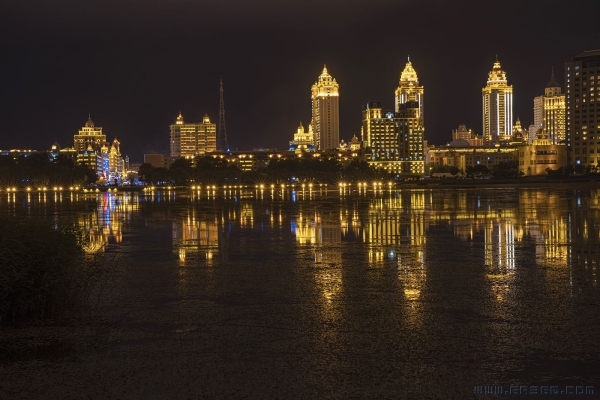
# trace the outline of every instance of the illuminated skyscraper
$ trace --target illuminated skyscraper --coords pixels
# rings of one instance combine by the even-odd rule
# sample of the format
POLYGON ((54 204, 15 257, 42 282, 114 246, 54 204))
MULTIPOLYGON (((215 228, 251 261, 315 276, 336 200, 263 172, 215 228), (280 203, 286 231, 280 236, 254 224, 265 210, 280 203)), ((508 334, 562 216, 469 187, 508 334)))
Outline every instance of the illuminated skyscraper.
POLYGON ((96 127, 90 116, 84 126, 79 130, 78 134, 74 135, 74 148, 78 153, 86 151, 91 147, 91 151, 99 152, 102 146, 106 144, 106 135, 103 134, 101 127, 96 127))
POLYGON ((108 153, 109 157, 109 174, 111 181, 116 181, 117 183, 121 183, 126 171, 125 170, 124 160, 121 154, 120 149, 120 142, 115 138, 108 153))
POLYGON ((557 143, 565 139, 565 95, 561 93, 561 85, 555 80, 554 69, 552 69, 551 78, 545 89, 545 94, 534 98, 534 122, 530 127, 529 138, 528 142, 531 143, 540 129, 544 129, 548 137, 553 143, 557 143))
POLYGON ((362 140, 366 149, 367 161, 372 167, 391 173, 407 175, 424 175, 424 129, 419 116, 419 104, 412 94, 406 103, 400 105, 400 111, 396 113, 392 112, 382 113, 380 102, 370 102, 363 109, 363 125, 361 130, 362 140))
POLYGON ((201 123, 185 123, 180 111, 175 123, 170 125, 170 155, 173 157, 184 157, 191 158, 197 156, 202 156, 208 153, 216 151, 216 143, 217 139, 216 124, 210 122, 209 116, 205 114, 201 123))
POLYGON ((395 111, 399 112, 402 104, 408 102, 410 94, 414 95, 415 99, 419 106, 419 111, 418 115, 421 119, 422 123, 424 124, 423 118, 424 114, 423 102, 424 98, 424 87, 419 85, 417 74, 412 65, 409 58, 401 74, 398 87, 395 92, 395 111))
POLYGON ((317 81, 312 86, 311 94, 312 106, 312 123, 314 134, 314 145, 317 150, 325 150, 336 149, 339 145, 339 85, 334 78, 329 75, 325 66, 317 81))
POLYGON ((598 142, 600 138, 600 102, 595 95, 600 85, 600 49, 582 52, 565 65, 566 87, 566 137, 571 164, 596 164, 600 159, 600 146, 598 142))
POLYGON ((561 85, 555 80, 554 69, 552 69, 551 80, 546 86, 544 100, 544 110, 543 125, 548 137, 553 143, 557 143, 566 139, 565 118, 565 94, 561 94, 561 85))
POLYGON ((540 95, 535 97, 533 101, 533 107, 534 119, 533 124, 535 127, 536 133, 539 129, 544 127, 544 96, 540 95))
POLYGON ((512 98, 513 90, 512 86, 507 85, 506 73, 502 69, 497 59, 488 75, 487 86, 482 89, 483 105, 483 138, 488 143, 495 142, 501 140, 510 140, 512 133, 512 109, 513 105, 512 98))

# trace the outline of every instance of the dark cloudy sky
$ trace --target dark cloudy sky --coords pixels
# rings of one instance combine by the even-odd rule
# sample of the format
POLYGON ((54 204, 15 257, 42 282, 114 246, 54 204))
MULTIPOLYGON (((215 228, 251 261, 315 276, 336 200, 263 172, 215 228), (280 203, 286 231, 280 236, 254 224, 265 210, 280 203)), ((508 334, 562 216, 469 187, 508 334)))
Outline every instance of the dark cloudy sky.
POLYGON ((227 132, 231 148, 286 147, 300 120, 307 127, 311 115, 310 88, 325 65, 340 84, 340 136, 347 140, 360 131, 362 103, 380 100, 385 108, 394 108, 393 94, 408 54, 425 89, 426 137, 431 143, 442 144, 450 140, 451 130, 462 123, 481 133, 481 91, 497 54, 514 90, 514 114, 527 126, 533 119, 533 96, 542 93, 554 65, 559 82, 564 82, 564 64, 572 55, 600 47, 600 0, 445 1, 423 0, 286 0, 221 0, 218 4, 202 0, 64 0, 44 1, 4 0, 0 9, 0 65, 2 72, 0 127, 0 149, 20 148, 47 149, 57 139, 62 147, 72 146, 73 136, 91 114, 95 123, 103 127, 110 141, 116 136, 133 162, 141 161, 144 152, 168 152, 168 128, 180 109, 187 121, 197 121, 206 113, 217 123, 219 102, 219 76, 224 79, 227 132))

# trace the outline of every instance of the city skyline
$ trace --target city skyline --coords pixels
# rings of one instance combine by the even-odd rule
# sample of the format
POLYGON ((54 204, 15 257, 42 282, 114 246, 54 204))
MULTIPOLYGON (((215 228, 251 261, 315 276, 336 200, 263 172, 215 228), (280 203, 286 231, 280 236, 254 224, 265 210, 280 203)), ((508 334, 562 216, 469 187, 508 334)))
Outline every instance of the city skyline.
POLYGON ((132 159, 139 162, 143 154, 155 151, 167 154, 169 125, 180 110, 192 120, 200 120, 205 113, 218 122, 220 76, 227 84, 227 134, 231 150, 264 147, 285 148, 300 119, 307 126, 311 118, 307 90, 325 63, 343 89, 340 99, 340 140, 348 141, 360 131, 362 105, 375 100, 393 109, 395 88, 408 56, 418 74, 419 84, 428 88, 425 139, 436 145, 450 141, 450 131, 462 123, 481 134, 481 89, 497 53, 514 89, 513 121, 519 118, 525 127, 533 122, 532 98, 543 93, 552 67, 564 91, 564 65, 573 55, 598 48, 599 30, 593 19, 596 2, 581 1, 571 8, 561 7, 559 2, 506 3, 504 14, 513 17, 513 30, 491 30, 484 35, 477 33, 486 26, 488 8, 470 1, 461 5, 382 1, 368 6, 356 2, 343 9, 327 1, 321 8, 337 16, 318 33, 328 35, 327 42, 314 42, 319 34, 306 29, 317 25, 308 19, 316 2, 290 3, 287 11, 264 0, 257 2, 251 23, 242 18, 249 8, 242 3, 225 10, 224 6, 203 4, 206 10, 182 1, 174 2, 164 18, 158 1, 146 3, 143 9, 133 0, 115 12, 111 2, 89 8, 64 0, 49 8, 44 4, 31 11, 18 4, 9 5, 0 29, 10 41, 1 42, 7 56, 2 64, 9 78, 2 96, 3 110, 0 122, 5 129, 20 135, 4 135, 1 148, 49 148, 55 140, 65 147, 81 125, 81 119, 91 113, 110 137, 117 136, 132 159), (188 31, 181 28, 192 14, 211 11, 215 19, 188 31), (404 13, 424 16, 414 20, 402 19, 402 30, 392 22, 404 13), (549 29, 546 20, 562 20, 561 29, 549 29), (88 27, 110 25, 110 32, 88 27))

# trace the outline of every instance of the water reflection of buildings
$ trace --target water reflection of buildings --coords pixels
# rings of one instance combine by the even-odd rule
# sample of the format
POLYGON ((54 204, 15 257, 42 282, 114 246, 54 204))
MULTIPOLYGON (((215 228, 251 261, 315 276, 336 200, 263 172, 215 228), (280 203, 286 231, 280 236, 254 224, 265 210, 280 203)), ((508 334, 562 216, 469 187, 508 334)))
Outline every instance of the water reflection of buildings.
POLYGON ((509 199, 496 199, 492 196, 482 196, 470 191, 458 191, 454 193, 435 193, 433 197, 443 197, 433 200, 437 206, 430 219, 437 225, 446 223, 452 226, 455 237, 462 241, 475 241, 477 236, 483 235, 484 245, 484 261, 486 265, 509 270, 515 268, 515 246, 526 240, 533 240, 535 244, 537 262, 553 261, 567 264, 567 251, 566 244, 569 233, 567 216, 563 213, 565 205, 559 204, 559 195, 537 190, 523 190, 510 202, 502 202, 509 199))
POLYGON ((493 271, 503 272, 512 271, 515 267, 515 227, 513 223, 510 219, 505 219, 500 218, 496 219, 489 219, 486 224, 484 232, 484 243, 485 265, 493 271))
POLYGON ((314 261, 318 263, 326 263, 341 264, 342 260, 342 251, 341 247, 342 231, 342 225, 339 214, 332 212, 323 212, 315 209, 308 211, 301 207, 296 218, 292 218, 291 223, 291 231, 299 245, 311 245, 313 250, 314 257, 314 261))
POLYGON ((218 252, 219 246, 219 233, 218 220, 215 215, 204 215, 199 217, 195 209, 191 208, 185 216, 173 222, 172 227, 172 238, 174 251, 176 251, 181 261, 186 261, 189 254, 193 254, 198 255, 210 262, 218 252))
POLYGON ((322 295, 322 320, 332 323, 338 319, 340 315, 338 309, 333 302, 341 296, 343 284, 342 230, 341 214, 333 211, 322 211, 316 208, 311 208, 300 206, 297 216, 290 219, 291 232, 295 239, 300 251, 304 248, 311 251, 314 262, 318 267, 315 271, 315 283, 322 295))
MULTIPOLYGON (((391 255, 395 248, 402 247, 409 249, 416 254, 420 254, 420 258, 425 257, 422 253, 425 247, 428 224, 428 212, 426 212, 426 194, 422 191, 401 192, 398 197, 386 199, 374 199, 370 204, 368 212, 368 219, 364 226, 362 240, 369 245, 368 258, 370 262, 378 262, 391 255)), ((427 192, 427 197, 431 196, 427 192)))
MULTIPOLYGON (((208 212, 201 213, 195 204, 207 201, 207 197, 190 197, 192 204, 179 214, 172 226, 173 249, 183 261, 191 254, 210 261, 215 255, 226 256, 227 248, 219 244, 219 240, 226 240, 231 229, 238 229, 241 249, 255 241, 247 239, 267 228, 279 232, 278 237, 295 241, 297 247, 309 251, 317 264, 342 266, 347 242, 364 243, 365 266, 372 267, 395 265, 407 300, 419 299, 426 277, 426 251, 437 245, 438 234, 430 235, 432 229, 444 228, 459 241, 471 242, 481 261, 482 271, 499 299, 505 296, 517 270, 525 263, 544 265, 543 279, 555 280, 575 266, 581 266, 587 280, 595 286, 600 255, 597 249, 600 238, 600 191, 596 189, 505 189, 403 190, 344 198, 339 202, 315 203, 299 201, 286 197, 271 202, 225 199, 230 203, 212 203, 208 212), (287 221, 291 224, 291 239, 287 221), (535 249, 534 257, 528 248, 535 249)), ((87 194, 51 191, 30 193, 2 193, 0 204, 13 214, 19 213, 18 202, 22 199, 25 211, 48 216, 48 209, 57 218, 75 214, 78 225, 85 228, 90 240, 88 251, 104 249, 108 243, 122 243, 124 227, 140 207, 152 208, 154 203, 176 203, 175 191, 140 194, 115 192, 87 194), (93 208, 83 212, 76 202, 88 202, 93 208)), ((342 274, 330 269, 319 278, 323 283, 325 297, 333 298, 335 290, 341 290, 342 274)))
POLYGON ((107 192, 87 196, 88 199, 96 202, 96 209, 94 213, 82 215, 78 219, 78 225, 82 227, 86 230, 89 240, 87 250, 92 252, 104 249, 109 242, 122 243, 124 223, 131 219, 131 215, 139 209, 139 200, 137 194, 116 194, 107 192))
MULTIPOLYGON (((589 195, 581 191, 575 191, 571 206, 572 211, 569 216, 570 228, 570 240, 573 245, 570 250, 569 257, 570 265, 579 267, 584 271, 583 279, 591 286, 597 288, 597 270, 600 265, 600 247, 598 243, 600 240, 600 189, 596 189, 589 195)), ((573 280, 572 274, 569 279, 573 280)))
POLYGON ((367 244, 368 250, 367 258, 369 263, 374 266, 387 264, 396 266, 398 273, 398 281, 404 294, 404 305, 407 321, 412 324, 421 322, 420 304, 419 300, 426 281, 426 266, 425 262, 426 236, 429 224, 429 217, 431 210, 431 192, 419 191, 408 191, 389 198, 374 199, 370 202, 367 219, 364 224, 362 235, 363 242, 367 244))

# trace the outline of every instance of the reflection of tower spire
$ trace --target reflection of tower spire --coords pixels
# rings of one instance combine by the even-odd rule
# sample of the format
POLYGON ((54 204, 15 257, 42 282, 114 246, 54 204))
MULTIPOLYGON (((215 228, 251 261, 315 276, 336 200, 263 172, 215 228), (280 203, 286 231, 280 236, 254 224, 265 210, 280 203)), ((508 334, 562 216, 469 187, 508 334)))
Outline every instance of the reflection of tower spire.
POLYGON ((223 94, 223 82, 221 77, 220 82, 220 98, 219 121, 218 146, 218 150, 223 151, 228 151, 229 149, 226 132, 225 117, 224 103, 223 94))

